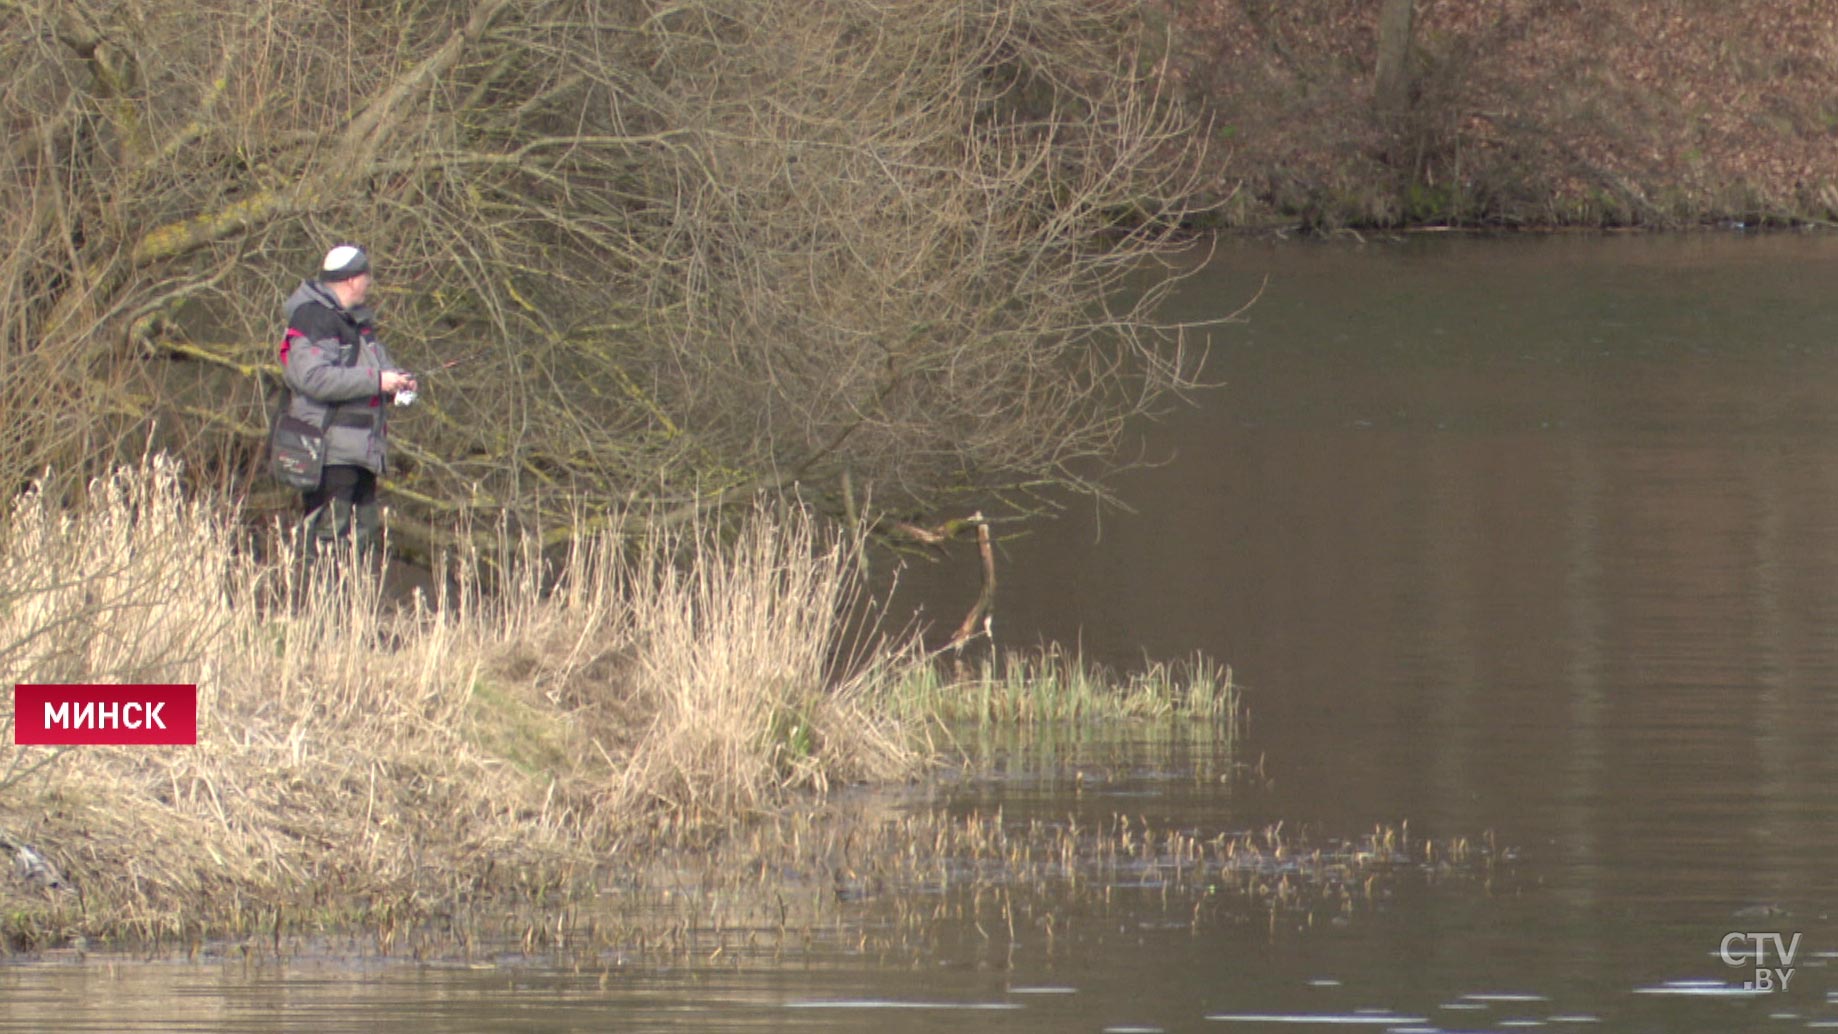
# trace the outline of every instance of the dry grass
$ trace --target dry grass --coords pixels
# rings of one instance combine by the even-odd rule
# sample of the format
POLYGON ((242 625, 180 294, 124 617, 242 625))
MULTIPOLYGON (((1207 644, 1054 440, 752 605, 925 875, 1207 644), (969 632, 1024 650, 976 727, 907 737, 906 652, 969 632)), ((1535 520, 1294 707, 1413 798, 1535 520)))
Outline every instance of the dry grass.
POLYGON ((916 759, 899 730, 863 706, 888 674, 920 659, 913 653, 884 654, 833 672, 831 656, 852 638, 848 615, 859 613, 855 557, 864 544, 859 538, 822 540, 807 520, 794 516, 779 520, 754 519, 730 544, 705 535, 655 536, 643 548, 628 589, 632 616, 643 633, 634 637, 633 680, 654 704, 653 714, 616 788, 627 809, 656 805, 676 814, 725 816, 756 811, 784 788, 827 789, 832 779, 886 779, 910 771, 916 759), (672 560, 687 550, 687 562, 672 560))
POLYGON ((0 849, 0 949, 90 938, 190 945, 221 935, 259 940, 339 928, 369 928, 385 947, 419 918, 474 913, 485 899, 545 908, 593 888, 611 863, 629 873, 659 863, 658 844, 715 845, 815 810, 782 806, 842 780, 883 780, 911 774, 931 753, 914 746, 943 720, 1026 722, 1155 717, 1197 717, 1228 738, 1238 709, 1228 672, 1200 661, 1114 682, 1070 655, 1012 658, 952 681, 907 639, 881 635, 860 595, 860 535, 820 531, 799 511, 757 511, 733 535, 693 529, 628 543, 610 534, 576 534, 566 556, 542 558, 532 536, 498 556, 452 555, 435 574, 436 597, 393 600, 357 558, 309 570, 277 534, 270 544, 247 535, 236 507, 189 492, 175 463, 158 455, 94 483, 75 500, 40 489, 21 495, 0 527, 0 682, 179 682, 199 685, 200 737, 197 747, 12 747, 10 694, 0 695, 0 844, 27 843, 60 869, 76 893, 34 889, 10 877, 0 849))
MULTIPOLYGON (((826 538, 799 516, 756 514, 730 546, 700 533, 656 537, 630 551, 613 537, 584 538, 559 565, 541 565, 529 549, 506 568, 521 573, 489 595, 469 587, 399 606, 355 563, 349 577, 306 576, 296 555, 256 556, 232 506, 186 495, 175 464, 157 457, 94 484, 76 511, 29 492, 12 508, 0 554, 0 681, 196 682, 200 695, 200 743, 194 748, 0 748, 0 832, 37 847, 81 892, 42 896, 0 878, 0 922, 15 943, 94 935, 186 940, 426 912, 495 889, 536 896, 565 887, 629 842, 705 828, 780 799, 785 790, 905 771, 917 759, 894 730, 859 706, 860 695, 903 663, 898 653, 841 664, 859 540, 826 538)), ((475 558, 457 557, 436 583, 476 587, 475 558)), ((0 707, 0 729, 11 729, 10 693, 0 707)))

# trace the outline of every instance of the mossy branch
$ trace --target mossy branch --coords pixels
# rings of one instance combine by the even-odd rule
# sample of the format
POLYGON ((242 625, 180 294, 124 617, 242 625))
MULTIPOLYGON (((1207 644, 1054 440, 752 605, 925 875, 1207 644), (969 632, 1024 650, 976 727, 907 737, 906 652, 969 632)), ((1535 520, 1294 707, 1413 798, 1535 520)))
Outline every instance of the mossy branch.
POLYGON ((132 249, 131 258, 135 266, 144 267, 177 258, 203 246, 255 228, 273 220, 312 209, 318 204, 319 195, 314 190, 298 187, 284 190, 265 190, 210 212, 154 228, 142 236, 132 249))

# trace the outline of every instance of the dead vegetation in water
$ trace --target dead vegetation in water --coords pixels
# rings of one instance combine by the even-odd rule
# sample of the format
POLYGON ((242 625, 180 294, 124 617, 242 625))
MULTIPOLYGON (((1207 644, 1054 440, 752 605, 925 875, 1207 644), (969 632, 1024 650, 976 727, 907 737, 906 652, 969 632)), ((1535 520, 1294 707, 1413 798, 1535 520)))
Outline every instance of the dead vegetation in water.
POLYGON ((968 956, 999 970, 1018 948, 1051 956, 1117 928, 1197 935, 1224 928, 1274 938, 1355 925, 1388 910, 1409 907, 1412 890, 1437 885, 1490 895, 1517 892, 1516 854, 1490 835, 1425 838, 1400 825, 1380 825, 1360 836, 1334 839, 1273 826, 1250 830, 1206 830, 1118 812, 1092 821, 1012 818, 998 809, 956 815, 946 807, 876 794, 818 811, 786 812, 706 851, 648 854, 646 863, 612 873, 594 896, 545 913, 503 913, 480 922, 423 927, 392 941, 393 950, 412 959, 546 966, 591 972, 638 968, 744 967, 840 953, 911 965, 934 965, 968 956))
POLYGON ((1378 825, 1362 836, 1335 838, 1273 825, 1255 829, 1211 830, 1183 823, 1159 823, 1143 815, 1116 811, 1102 818, 1009 818, 999 809, 956 815, 936 810, 885 820, 871 828, 850 828, 838 838, 828 875, 836 896, 866 922, 863 945, 879 937, 882 951, 898 952, 905 941, 941 922, 977 928, 986 940, 1005 932, 1008 940, 1066 937, 1076 917, 1130 916, 1137 924, 1196 932, 1226 926, 1264 926, 1273 934, 1288 928, 1347 924, 1392 906, 1403 888, 1458 880, 1490 893, 1511 889, 1516 850, 1500 847, 1491 833, 1431 839, 1412 835, 1407 825, 1378 825))

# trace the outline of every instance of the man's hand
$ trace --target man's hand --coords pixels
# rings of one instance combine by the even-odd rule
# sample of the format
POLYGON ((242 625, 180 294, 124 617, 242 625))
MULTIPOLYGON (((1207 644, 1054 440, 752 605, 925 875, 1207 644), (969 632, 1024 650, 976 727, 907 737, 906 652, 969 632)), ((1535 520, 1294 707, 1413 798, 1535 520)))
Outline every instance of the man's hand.
POLYGON ((414 391, 418 390, 416 379, 413 374, 406 371, 394 370, 383 370, 380 376, 380 389, 382 393, 392 393, 400 391, 414 391))

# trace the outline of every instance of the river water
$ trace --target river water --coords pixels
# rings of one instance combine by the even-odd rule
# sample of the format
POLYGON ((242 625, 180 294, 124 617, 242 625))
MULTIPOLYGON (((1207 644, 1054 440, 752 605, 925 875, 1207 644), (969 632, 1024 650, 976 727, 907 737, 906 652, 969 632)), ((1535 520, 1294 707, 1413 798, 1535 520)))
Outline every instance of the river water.
MULTIPOLYGON (((1119 668, 1201 651, 1232 666, 1251 715, 1242 743, 1146 729, 1094 733, 935 790, 905 808, 1117 832, 1118 817, 1197 838, 1280 827, 1298 846, 1355 844, 1378 827, 1474 852, 1447 869, 1412 862, 1363 884, 1345 907, 1275 905, 1205 874, 1171 879, 1159 867, 1091 866, 1080 880, 1006 887, 1008 911, 963 904, 972 890, 896 885, 845 905, 833 931, 775 964, 587 967, 507 954, 455 967, 297 960, 281 964, 59 962, 0 968, 0 1030, 624 1030, 1431 1030, 1734 1031, 1838 1027, 1838 422, 1838 242, 1827 236, 1731 236, 1415 238, 1388 242, 1225 242, 1175 299, 1177 317, 1215 317, 1262 293, 1241 322, 1215 333, 1209 374, 1226 383, 1144 433, 1152 466, 1116 483, 1133 514, 1079 511, 1003 548, 996 632, 1009 647, 1058 640, 1119 668), (1770 946, 1760 990, 1752 937, 1778 935, 1792 959, 1770 946), (890 901, 935 918, 894 931, 890 901)), ((908 576, 949 625, 952 599, 976 593, 967 558, 908 576)))

